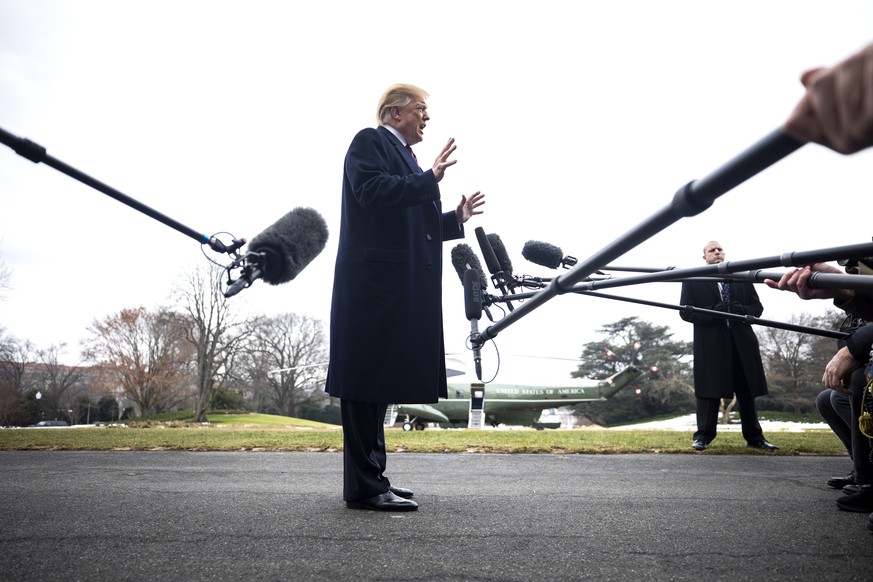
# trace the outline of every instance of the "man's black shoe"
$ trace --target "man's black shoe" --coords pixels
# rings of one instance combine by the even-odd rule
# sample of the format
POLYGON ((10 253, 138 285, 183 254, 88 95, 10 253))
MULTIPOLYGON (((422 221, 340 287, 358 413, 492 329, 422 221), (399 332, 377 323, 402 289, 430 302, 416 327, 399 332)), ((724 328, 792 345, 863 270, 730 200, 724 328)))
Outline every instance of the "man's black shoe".
POLYGON ((861 485, 855 484, 850 484, 842 487, 842 492, 847 495, 858 493, 861 489, 861 485))
POLYGON ((847 476, 841 477, 836 476, 831 478, 827 481, 827 485, 833 488, 838 489, 843 489, 846 485, 855 485, 855 472, 853 471, 848 474, 847 476))
POLYGON ((356 501, 346 501, 346 507, 353 509, 366 509, 378 511, 416 511, 419 505, 414 501, 399 497, 390 491, 388 491, 379 495, 372 497, 356 501))
POLYGON ((868 513, 873 511, 873 485, 861 485, 861 490, 857 493, 839 498, 836 502, 839 509, 846 511, 868 513))
POLYGON ((756 448, 768 450, 777 450, 781 447, 776 446, 764 439, 763 440, 757 441, 748 442, 746 447, 752 448, 756 448))
POLYGON ((692 448, 699 451, 703 451, 708 447, 708 443, 704 439, 700 438, 697 438, 693 440, 692 448))
POLYGON ((414 494, 412 490, 400 487, 390 486, 389 491, 400 497, 407 499, 412 498, 414 494))

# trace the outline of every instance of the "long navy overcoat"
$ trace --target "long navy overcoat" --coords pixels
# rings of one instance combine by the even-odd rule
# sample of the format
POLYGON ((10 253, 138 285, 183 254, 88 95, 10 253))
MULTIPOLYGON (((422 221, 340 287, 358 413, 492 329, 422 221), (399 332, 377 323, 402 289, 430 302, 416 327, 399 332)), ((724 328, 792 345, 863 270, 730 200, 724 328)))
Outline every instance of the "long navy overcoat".
MULTIPOLYGON (((768 390, 757 337, 750 324, 732 321, 729 327, 725 319, 698 313, 680 312, 682 319, 694 324, 693 341, 695 396, 701 398, 731 398, 735 390, 734 384, 745 380, 733 377, 734 352, 731 343, 735 343, 737 352, 751 395, 755 397, 768 394, 768 390)), ((714 281, 683 281, 680 304, 715 310, 721 300, 718 283, 714 281)), ((758 317, 763 313, 763 307, 752 283, 734 281, 732 285, 733 312, 758 317)))
POLYGON ((444 240, 462 238, 465 233, 454 212, 442 212, 438 185, 430 169, 423 172, 399 139, 383 127, 363 129, 354 138, 346 154, 342 195, 342 212, 330 318, 330 358, 326 390, 331 396, 363 402, 396 403, 431 403, 447 395, 442 318, 442 245, 444 240))

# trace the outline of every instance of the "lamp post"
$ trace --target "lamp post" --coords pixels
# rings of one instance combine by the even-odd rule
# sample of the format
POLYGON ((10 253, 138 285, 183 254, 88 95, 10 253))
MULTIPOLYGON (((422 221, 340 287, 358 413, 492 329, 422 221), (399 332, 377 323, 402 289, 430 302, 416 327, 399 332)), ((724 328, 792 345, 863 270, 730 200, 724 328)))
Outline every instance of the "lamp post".
POLYGON ((42 397, 42 395, 40 391, 38 391, 35 396, 36 399, 38 403, 40 415, 40 419, 44 421, 44 413, 40 402, 42 397))

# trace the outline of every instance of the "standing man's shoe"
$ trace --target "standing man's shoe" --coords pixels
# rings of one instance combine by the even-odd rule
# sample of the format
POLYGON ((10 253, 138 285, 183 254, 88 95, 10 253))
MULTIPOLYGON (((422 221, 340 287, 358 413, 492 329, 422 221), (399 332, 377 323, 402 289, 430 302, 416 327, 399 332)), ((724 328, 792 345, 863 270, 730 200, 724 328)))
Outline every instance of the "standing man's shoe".
POLYGON ((861 485, 855 484, 848 484, 842 488, 842 492, 847 495, 858 493, 861 489, 861 485))
POLYGON ((827 481, 827 485, 833 488, 838 489, 842 489, 848 485, 855 485, 855 472, 853 471, 847 475, 843 477, 836 476, 831 478, 827 481))
POLYGON ((390 486, 389 491, 400 497, 407 499, 412 498, 414 494, 412 490, 400 487, 394 486, 390 486))
POLYGON ((709 446, 705 439, 701 438, 697 438, 693 440, 692 448, 695 450, 700 451, 704 450, 709 446))
POLYGON ((846 511, 867 513, 873 511, 873 485, 866 484, 861 486, 859 492, 851 495, 847 495, 838 499, 836 502, 839 509, 846 511))
POLYGON ((767 450, 777 450, 781 447, 776 446, 769 442, 765 439, 761 439, 763 440, 748 442, 746 447, 753 448, 757 448, 767 450))
POLYGON ((346 501, 346 507, 353 509, 365 509, 379 511, 416 511, 419 505, 414 501, 399 497, 389 490, 379 495, 356 501, 346 501))

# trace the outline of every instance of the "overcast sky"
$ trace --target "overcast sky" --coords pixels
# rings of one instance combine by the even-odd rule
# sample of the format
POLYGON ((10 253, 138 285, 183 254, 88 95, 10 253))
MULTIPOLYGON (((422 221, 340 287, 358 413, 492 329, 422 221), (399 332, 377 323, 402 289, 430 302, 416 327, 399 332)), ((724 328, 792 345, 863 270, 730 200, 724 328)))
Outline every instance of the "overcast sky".
MULTIPOLYGON (((343 156, 356 131, 374 124, 377 99, 394 82, 412 82, 428 91, 431 120, 415 153, 426 168, 449 137, 457 138, 457 161, 440 184, 445 207, 454 208, 462 193, 485 192, 487 213, 468 223, 466 242, 479 253, 473 230, 477 225, 502 237, 517 274, 556 275, 521 258, 526 240, 547 241, 584 260, 668 205, 677 188, 716 169, 782 124, 803 92, 798 77, 808 67, 832 64, 871 41, 871 2, 770 1, 479 2, 399 3, 380 2, 0 0, 0 128, 45 146, 50 155, 201 233, 251 237, 297 206, 314 207, 326 220, 331 234, 326 249, 292 282, 274 287, 258 282, 232 299, 246 310, 271 314, 289 311, 321 319, 327 327, 339 221, 343 156)), ((45 165, 32 163, 0 144, 0 254, 12 273, 12 288, 0 304, 0 327, 41 347, 64 342, 72 362, 90 323, 127 307, 163 305, 180 275, 205 261, 197 241, 45 165)), ((613 264, 662 268, 700 266, 703 244, 717 238, 731 261, 869 241, 873 232, 865 223, 871 180, 870 152, 844 157, 810 144, 727 194, 703 214, 680 221, 636 247, 613 264)), ((602 325, 629 315, 670 327, 677 339, 691 339, 691 328, 675 311, 574 295, 556 297, 503 331, 495 339, 501 353, 576 358, 602 325)), ((462 286, 448 258, 455 240, 445 244, 444 309, 447 351, 462 351, 470 326, 464 315, 462 286)), ((786 321, 792 314, 823 312, 828 302, 808 302, 759 286, 765 318, 786 321)), ((630 286, 621 294, 678 304, 678 283, 630 286)), ((485 346, 486 369, 494 365, 493 347, 485 346)), ((539 370, 548 361, 526 360, 539 370)))

